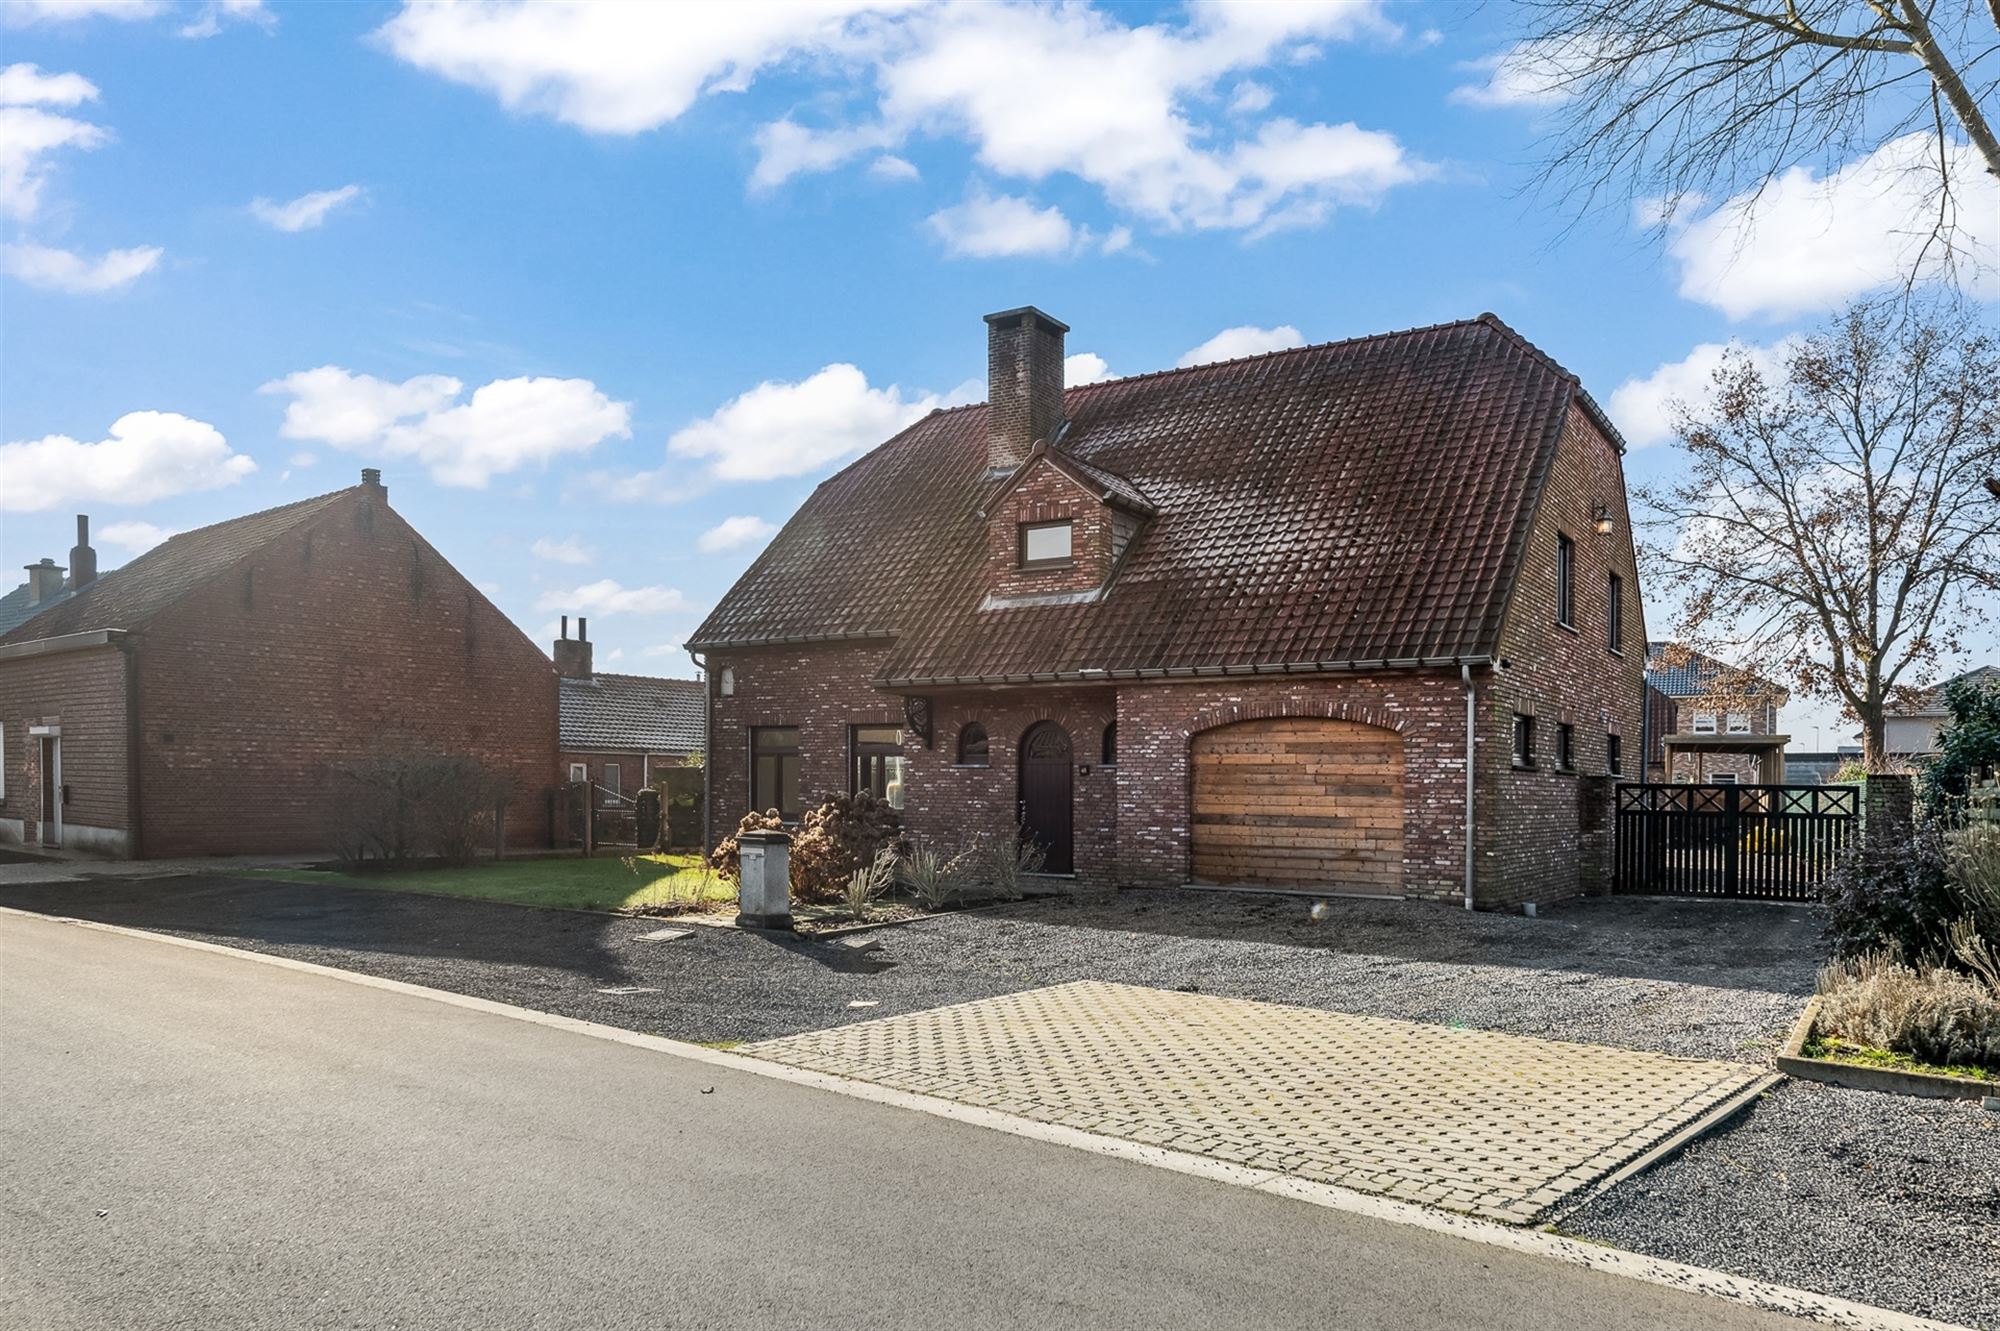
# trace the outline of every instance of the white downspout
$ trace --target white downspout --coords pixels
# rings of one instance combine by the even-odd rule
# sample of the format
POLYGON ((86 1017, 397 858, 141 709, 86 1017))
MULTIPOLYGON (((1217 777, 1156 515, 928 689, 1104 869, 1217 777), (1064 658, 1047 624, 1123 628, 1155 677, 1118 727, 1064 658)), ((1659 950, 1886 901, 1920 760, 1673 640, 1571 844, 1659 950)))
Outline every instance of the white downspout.
POLYGON ((1466 702, 1465 759, 1465 834, 1463 905, 1467 911, 1475 910, 1475 850, 1474 846, 1475 824, 1474 808, 1476 765, 1476 690, 1472 679, 1470 663, 1461 662, 1461 670, 1466 702))

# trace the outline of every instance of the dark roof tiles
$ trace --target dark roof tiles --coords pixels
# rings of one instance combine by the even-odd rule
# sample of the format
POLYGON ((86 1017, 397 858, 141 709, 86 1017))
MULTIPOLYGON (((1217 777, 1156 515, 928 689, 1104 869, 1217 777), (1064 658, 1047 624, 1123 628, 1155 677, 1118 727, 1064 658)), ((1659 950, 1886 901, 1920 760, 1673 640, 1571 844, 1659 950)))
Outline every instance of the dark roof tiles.
POLYGON ((605 673, 582 679, 560 679, 560 735, 562 748, 691 753, 704 749, 706 688, 702 681, 605 673))

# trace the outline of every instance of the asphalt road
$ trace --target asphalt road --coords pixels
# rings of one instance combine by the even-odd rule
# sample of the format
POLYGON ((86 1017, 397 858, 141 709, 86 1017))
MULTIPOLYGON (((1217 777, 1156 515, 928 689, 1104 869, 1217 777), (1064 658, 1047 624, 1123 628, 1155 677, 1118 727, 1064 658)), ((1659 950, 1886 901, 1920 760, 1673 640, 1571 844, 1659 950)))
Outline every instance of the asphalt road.
POLYGON ((25 1328, 280 1327, 693 1327, 1355 1328, 1796 1328, 1801 1323, 1699 1296, 576 1034, 241 959, 52 922, 0 914, 0 1325, 25 1328))

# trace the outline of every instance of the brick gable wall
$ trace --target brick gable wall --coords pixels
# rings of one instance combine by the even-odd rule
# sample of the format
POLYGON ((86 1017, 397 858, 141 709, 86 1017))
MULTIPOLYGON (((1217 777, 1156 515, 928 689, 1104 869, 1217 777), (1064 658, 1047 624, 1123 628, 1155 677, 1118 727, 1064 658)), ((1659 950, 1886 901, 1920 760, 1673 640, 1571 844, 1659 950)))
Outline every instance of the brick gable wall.
POLYGON ((1611 857, 1609 808, 1615 779, 1640 780, 1645 630, 1620 454, 1575 406, 1567 415, 1529 536, 1501 639, 1501 654, 1510 667, 1493 673, 1481 689, 1481 781, 1480 838, 1479 890, 1481 900, 1504 905, 1608 889, 1611 857), (1575 628, 1557 624, 1557 534, 1570 536, 1575 550, 1575 628), (1607 649, 1607 580, 1614 571, 1624 580, 1622 655, 1607 649), (1512 764, 1514 714, 1535 717, 1536 766, 1518 770, 1512 764), (1558 725, 1574 728, 1574 771, 1555 768, 1558 725), (1622 740, 1624 777, 1608 774, 1606 738, 1611 733, 1622 740), (1613 525, 1609 535, 1594 530, 1598 505, 1608 506, 1613 525))
POLYGON ((1102 585, 1110 571, 1116 545, 1123 546, 1114 528, 1113 510, 1043 459, 1022 481, 1004 496, 988 518, 988 543, 984 584, 998 598, 1092 590, 1102 585), (1069 568, 1024 569, 1020 567, 1020 531, 1023 524, 1070 520, 1072 524, 1073 562, 1069 568))
POLYGON ((508 776, 517 794, 508 818, 509 842, 523 847, 546 843, 545 795, 557 772, 557 695, 553 667, 531 642, 386 505, 357 495, 286 535, 159 614, 138 637, 141 821, 145 855, 263 852, 326 848, 328 766, 401 743, 477 757, 508 776))
POLYGON ((38 842, 41 811, 40 744, 27 735, 30 725, 56 725, 62 727, 62 779, 71 796, 63 811, 66 845, 123 854, 130 827, 127 753, 127 679, 124 653, 114 645, 0 661, 0 729, 4 729, 5 794, 0 799, 0 836, 38 842))

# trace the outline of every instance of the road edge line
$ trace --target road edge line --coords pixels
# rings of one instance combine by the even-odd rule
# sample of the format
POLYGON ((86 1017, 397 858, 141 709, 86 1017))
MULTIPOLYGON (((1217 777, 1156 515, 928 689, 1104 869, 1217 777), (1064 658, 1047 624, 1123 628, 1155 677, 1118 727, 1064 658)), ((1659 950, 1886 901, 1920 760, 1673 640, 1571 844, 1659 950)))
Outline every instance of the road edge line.
POLYGON ((1328 1209, 1426 1231, 1856 1331, 1971 1331, 1965 1327, 1537 1230, 1512 1227, 1353 1190, 1081 1130, 713 1048, 478 997, 253 950, 120 925, 0 906, 0 914, 64 925, 240 959, 533 1024, 998 1131, 1033 1140, 1279 1196, 1328 1209))

